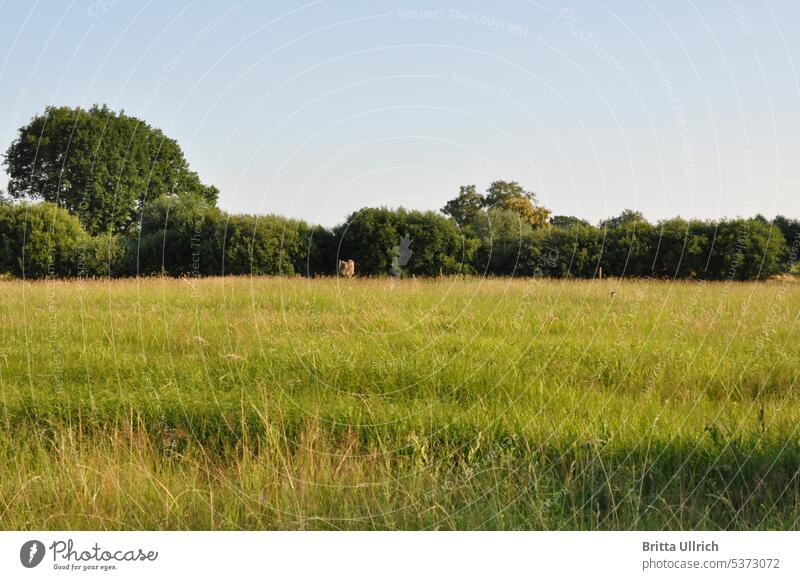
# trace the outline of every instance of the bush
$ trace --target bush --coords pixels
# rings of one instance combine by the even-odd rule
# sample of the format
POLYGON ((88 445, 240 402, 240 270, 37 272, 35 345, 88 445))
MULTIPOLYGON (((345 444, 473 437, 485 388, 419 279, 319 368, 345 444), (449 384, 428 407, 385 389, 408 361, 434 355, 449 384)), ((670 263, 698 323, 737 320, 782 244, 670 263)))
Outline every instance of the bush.
POLYGON ((385 208, 365 208, 348 216, 345 223, 334 228, 335 248, 329 259, 333 262, 332 266, 336 268, 336 260, 340 259, 344 260, 351 259, 355 261, 357 274, 377 276, 390 274, 395 253, 395 247, 399 244, 402 234, 402 224, 398 212, 385 208))
POLYGON ((300 233, 300 222, 274 215, 261 216, 245 215, 234 215, 228 217, 225 227, 225 252, 224 273, 232 275, 294 275, 295 266, 301 264, 304 246, 300 233))
POLYGON ((393 250, 394 258, 402 268, 403 273, 424 276, 449 275, 463 272, 472 259, 477 248, 477 241, 468 237, 461 232, 454 221, 434 212, 399 212, 399 228, 402 232, 401 239, 395 242, 393 250), (400 248, 407 242, 410 255, 400 248), (408 259, 404 266, 400 260, 408 259))
POLYGON ((598 228, 573 222, 570 227, 552 227, 536 231, 530 238, 525 253, 525 261, 523 271, 526 275, 538 276, 591 278, 596 276, 600 263, 602 244, 602 233, 598 228))
POLYGON ((338 244, 332 231, 320 226, 313 226, 301 221, 298 225, 298 231, 301 247, 294 261, 294 270, 298 273, 310 277, 321 275, 332 275, 336 273, 336 252, 338 244))
POLYGON ((709 260, 708 275, 711 279, 730 280, 744 280, 763 279, 785 271, 786 267, 785 257, 787 252, 787 245, 779 229, 765 221, 757 219, 738 219, 720 222, 716 226, 709 260))
POLYGON ((326 256, 335 265, 337 259, 354 259, 357 273, 372 276, 406 275, 431 276, 455 274, 471 268, 470 263, 479 244, 477 240, 463 233, 453 220, 435 212, 409 211, 402 208, 395 210, 384 208, 366 208, 349 216, 346 223, 335 228, 333 234, 335 249, 326 256))
POLYGON ((0 272, 31 279, 51 277, 72 277, 83 275, 81 264, 81 248, 90 240, 81 225, 77 217, 53 204, 47 202, 34 204, 25 203, 17 204, 0 204, 0 272))
POLYGON ((125 246, 120 237, 112 234, 102 234, 92 237, 87 235, 81 242, 79 248, 79 276, 92 277, 113 277, 118 276, 125 272, 125 246))
POLYGON ((604 229, 604 241, 601 262, 604 275, 635 277, 651 276, 653 272, 653 266, 657 244, 657 237, 652 225, 645 221, 638 212, 625 211, 621 216, 607 221, 601 225, 604 229))
POLYGON ((713 228, 701 221, 687 221, 680 218, 676 218, 660 222, 654 234, 658 235, 656 246, 657 251, 653 262, 652 271, 654 277, 667 278, 689 278, 706 277, 706 266, 710 243, 709 234, 713 234, 713 228))
POLYGON ((354 259, 357 274, 376 276, 401 275, 431 276, 469 273, 504 276, 595 277, 600 266, 606 276, 747 280, 762 279, 788 271, 797 259, 800 237, 798 222, 779 218, 772 223, 762 218, 726 220, 718 223, 672 219, 652 225, 636 212, 626 211, 596 227, 572 218, 555 217, 552 224, 534 228, 515 211, 503 207, 480 210, 461 229, 453 219, 434 212, 366 208, 349 216, 348 221, 330 230, 280 216, 226 215, 198 195, 160 197, 143 207, 139 226, 125 236, 103 234, 90 238, 75 216, 51 203, 29 204, 0 203, 0 274, 29 278, 155 274, 203 276, 220 275, 335 275, 338 259, 354 259), (793 235, 793 246, 787 246, 786 235, 793 235))
POLYGON ((320 267, 320 249, 314 239, 324 242, 325 238, 305 223, 277 216, 227 215, 197 196, 172 196, 158 199, 146 206, 141 217, 141 227, 125 241, 125 271, 131 275, 161 273, 174 276, 249 275, 292 275, 296 272, 316 273, 320 267))
POLYGON ((530 274, 528 259, 533 245, 533 228, 514 211, 502 208, 493 208, 476 216, 470 227, 478 243, 472 262, 473 269, 479 274, 491 275, 518 276, 530 274))
POLYGON ((222 236, 224 229, 224 221, 222 212, 197 195, 162 197, 148 204, 142 211, 140 225, 125 241, 125 263, 124 272, 130 275, 164 273, 175 276, 186 275, 196 276, 217 275, 222 274, 222 236))

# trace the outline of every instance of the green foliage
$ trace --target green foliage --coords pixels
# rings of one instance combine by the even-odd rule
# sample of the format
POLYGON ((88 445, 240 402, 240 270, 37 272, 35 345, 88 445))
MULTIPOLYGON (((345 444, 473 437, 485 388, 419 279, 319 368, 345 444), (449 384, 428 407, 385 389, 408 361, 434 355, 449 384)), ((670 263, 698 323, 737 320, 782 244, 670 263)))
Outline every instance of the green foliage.
POLYGON ((780 215, 775 218, 774 223, 780 231, 786 243, 787 251, 783 258, 788 270, 797 269, 798 262, 800 259, 800 220, 792 219, 780 215))
POLYGON ((404 267, 405 273, 421 276, 435 276, 441 274, 447 275, 465 272, 477 247, 477 240, 466 237, 454 222, 434 212, 411 211, 401 214, 400 230, 411 239, 411 253, 409 261, 404 267))
POLYGON ((670 219, 652 225, 635 212, 626 212, 595 227, 578 220, 553 220, 569 226, 533 227, 515 210, 501 207, 478 211, 470 222, 459 226, 453 219, 434 212, 366 208, 351 215, 346 222, 331 231, 279 216, 226 215, 199 195, 163 196, 143 206, 139 225, 123 235, 103 234, 91 237, 84 232, 75 216, 53 204, 0 204, 0 272, 22 277, 22 260, 24 255, 26 277, 65 276, 114 276, 163 274, 177 276, 248 275, 335 275, 337 259, 355 259, 357 276, 431 276, 461 274, 595 278, 601 267, 604 275, 617 277, 694 278, 712 280, 757 280, 790 271, 796 266, 800 237, 789 247, 778 225, 756 218, 710 222, 670 219))
POLYGON ((171 193, 202 196, 210 204, 215 204, 219 192, 215 187, 202 184, 197 174, 191 171, 177 142, 141 120, 96 105, 88 110, 65 107, 49 107, 20 130, 17 137, 5 154, 4 162, 9 178, 9 194, 15 198, 40 199, 52 202, 79 216, 84 227, 90 234, 126 231, 135 220, 145 201, 157 199, 171 193))
POLYGON ((469 224, 474 224, 489 210, 505 209, 515 212, 524 222, 533 227, 540 227, 548 222, 550 211, 543 207, 536 205, 536 197, 534 193, 527 191, 517 182, 513 181, 509 182, 498 180, 491 184, 484 195, 478 194, 475 185, 461 186, 459 196, 447 202, 442 210, 444 214, 449 216, 469 233, 469 224))
POLYGON ((300 262, 304 247, 300 229, 300 224, 296 221, 273 215, 262 216, 237 215, 228 217, 225 227, 225 257, 224 272, 230 274, 276 275, 294 275, 295 266, 300 262))
POLYGON ((520 268, 520 263, 524 261, 526 251, 530 249, 529 241, 533 231, 532 227, 522 219, 518 213, 502 207, 495 207, 483 212, 473 221, 471 228, 479 242, 478 248, 473 261, 473 268, 478 274, 501 275, 524 275, 520 268))
POLYGON ((653 266, 653 276, 664 278, 709 278, 706 268, 711 245, 710 241, 714 236, 713 228, 706 223, 697 220, 687 221, 680 218, 661 221, 658 227, 658 250, 653 266))
POLYGON ((293 265, 295 272, 310 277, 321 275, 331 275, 335 273, 336 262, 335 258, 338 244, 333 232, 323 227, 310 225, 300 220, 297 225, 298 234, 301 246, 300 250, 295 257, 293 265))
POLYGON ((613 218, 602 224, 605 230, 605 240, 601 262, 605 275, 641 277, 652 275, 652 266, 655 255, 655 249, 654 242, 656 238, 653 226, 643 219, 638 212, 625 212, 618 218, 613 218))
POLYGON ((128 268, 129 273, 167 272, 172 275, 186 274, 209 275, 223 273, 220 257, 225 254, 225 274, 335 275, 337 259, 355 259, 358 275, 377 276, 400 275, 431 276, 461 273, 486 275, 594 278, 602 268, 604 276, 742 280, 763 279, 787 271, 792 264, 781 230, 762 219, 730 220, 714 223, 676 218, 650 225, 639 213, 627 210, 595 227, 575 218, 554 218, 553 224, 535 228, 515 210, 503 206, 475 212, 470 222, 459 225, 455 220, 436 213, 384 208, 366 208, 349 216, 347 222, 329 231, 277 216, 225 216, 198 197, 169 197, 149 204, 144 212, 141 240, 129 244, 129 254, 139 253, 140 269, 128 268), (407 236, 410 252, 407 262, 398 268, 398 246, 407 236), (197 266, 198 251, 203 265, 197 266))
POLYGON ((442 211, 446 215, 452 218, 459 226, 464 227, 471 223, 477 218, 484 206, 484 199, 482 195, 477 193, 475 184, 466 186, 461 186, 459 195, 455 198, 447 202, 442 211))
POLYGON ((31 204, 0 204, 0 274, 4 273, 23 278, 74 277, 83 275, 81 249, 90 241, 76 217, 65 210, 49 203, 31 204))
POLYGON ((602 232, 596 228, 586 225, 579 225, 567 228, 553 227, 538 230, 530 238, 526 249, 523 273, 530 276, 592 278, 597 275, 602 249, 602 232))
POLYGON ((496 207, 502 207, 507 200, 511 199, 526 198, 532 201, 535 200, 535 195, 525 190, 518 182, 514 181, 511 182, 499 180, 491 183, 487 190, 484 200, 484 206, 489 208, 496 207))
POLYGON ((500 208, 514 211, 528 224, 533 227, 539 227, 547 224, 551 212, 545 208, 537 205, 535 193, 527 191, 515 181, 495 181, 490 185, 484 198, 484 208, 500 208))
POLYGON ((737 219, 721 222, 716 225, 711 254, 709 259, 708 274, 712 279, 741 280, 748 280, 768 277, 784 271, 786 264, 783 259, 787 251, 786 243, 779 229, 764 220, 754 219, 737 219))
POLYGON ((604 275, 620 277, 693 278, 716 280, 742 280, 765 279, 788 270, 797 258, 797 246, 792 261, 781 231, 762 218, 728 220, 717 223, 672 219, 650 225, 639 212, 627 210, 595 227, 575 218, 557 216, 548 227, 532 229, 516 212, 506 209, 493 209, 478 215, 467 230, 480 242, 472 264, 476 272, 501 275, 594 278, 602 270, 604 275))
POLYGON ((143 210, 141 226, 126 238, 128 260, 126 266, 127 274, 152 274, 163 273, 174 276, 251 275, 292 275, 296 272, 314 274, 319 261, 317 248, 313 243, 312 230, 306 223, 277 216, 228 215, 206 202, 204 198, 186 195, 164 197, 147 204, 143 210))
POLYGON ((393 210, 386 208, 366 208, 349 216, 346 223, 334 229, 333 234, 336 241, 336 250, 328 259, 335 264, 337 259, 353 259, 356 263, 356 274, 373 276, 400 275, 431 276, 460 273, 471 270, 469 266, 478 244, 477 240, 465 235, 454 221, 434 212, 409 211, 404 209, 393 210), (401 249, 404 238, 409 244, 410 253, 403 255, 407 250, 401 249))
POLYGON ((161 197, 146 205, 142 211, 140 228, 133 230, 126 240, 127 250, 126 274, 151 274, 164 273, 175 276, 221 275, 222 271, 222 237, 225 225, 222 212, 199 196, 186 195, 161 197))
POLYGON ((6 273, 22 276, 25 255, 25 276, 112 276, 162 274, 177 276, 242 275, 336 275, 339 259, 354 259, 358 276, 429 276, 460 274, 594 278, 602 271, 605 276, 744 280, 763 279, 795 269, 800 249, 800 222, 779 216, 771 223, 763 217, 708 222, 673 219, 651 225, 639 211, 627 210, 594 226, 574 216, 554 216, 516 181, 493 181, 483 195, 468 184, 439 213, 364 207, 331 230, 279 216, 226 215, 216 208, 217 189, 203 185, 189 167, 177 143, 140 120, 96 105, 89 110, 51 107, 24 127, 5 155, 10 197, 0 196, 6 235, 0 246, 0 264, 6 273), (42 205, 13 205, 12 198, 40 198, 50 202, 42 205), (24 229, 30 212, 29 233, 24 229))
POLYGON ((628 209, 624 209, 620 215, 606 219, 600 221, 600 227, 607 229, 619 227, 628 224, 634 224, 646 222, 645 218, 641 212, 628 209))
POLYGON ((336 227, 333 232, 337 243, 335 254, 329 258, 334 266, 337 260, 354 259, 358 274, 374 275, 388 275, 391 271, 396 246, 404 232, 402 231, 403 219, 401 212, 383 208, 365 208, 350 215, 344 223, 336 227))
POLYGON ((188 164, 177 142, 141 120, 96 104, 90 108, 49 107, 23 127, 3 157, 9 180, 8 195, 0 193, 0 215, 4 236, 0 242, 0 270, 13 275, 30 277, 158 274, 202 276, 227 274, 290 275, 297 273, 309 276, 336 274, 338 259, 354 259, 358 275, 404 275, 427 276, 461 273, 513 276, 595 277, 601 269, 608 276, 741 280, 762 279, 796 269, 800 247, 800 222, 780 215, 771 223, 762 216, 714 223, 673 219, 651 225, 639 211, 627 210, 594 226, 574 216, 550 216, 550 211, 536 203, 536 196, 515 181, 494 180, 482 195, 474 185, 462 186, 457 197, 447 202, 441 213, 365 208, 350 215, 344 223, 330 230, 279 216, 225 215, 216 208, 218 189, 203 184, 188 164), (402 239, 408 244, 406 262, 399 265, 398 247, 402 239), (13 204, 19 199, 47 201, 41 205, 13 204))
POLYGON ((100 234, 96 236, 86 236, 82 239, 79 251, 80 258, 79 266, 80 275, 86 277, 116 277, 125 271, 127 257, 123 240, 120 236, 112 234, 100 234))
POLYGON ((591 225, 587 221, 574 216, 555 215, 551 217, 549 220, 550 225, 561 228, 570 228, 578 226, 587 226, 591 225))

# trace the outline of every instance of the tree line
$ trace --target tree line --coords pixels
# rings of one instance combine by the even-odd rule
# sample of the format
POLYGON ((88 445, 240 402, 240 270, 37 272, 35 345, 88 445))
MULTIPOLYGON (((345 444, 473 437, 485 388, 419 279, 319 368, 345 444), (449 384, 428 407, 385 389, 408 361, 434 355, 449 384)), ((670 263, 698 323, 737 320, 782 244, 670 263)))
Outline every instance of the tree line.
POLYGON ((383 276, 495 275, 591 278, 607 276, 741 280, 763 279, 793 270, 800 247, 800 221, 780 216, 770 221, 761 216, 713 221, 670 219, 651 224, 640 213, 629 210, 595 225, 576 217, 554 215, 538 203, 535 195, 513 181, 495 181, 482 193, 473 185, 466 186, 438 212, 368 207, 348 215, 344 222, 330 229, 277 215, 254 216, 225 213, 217 207, 218 189, 205 183, 191 170, 177 142, 137 118, 96 105, 90 109, 49 108, 21 129, 2 160, 9 176, 8 194, 0 199, 0 273, 24 278, 126 276, 162 274, 176 276, 253 275, 335 275, 338 259, 355 259, 358 275, 383 276))

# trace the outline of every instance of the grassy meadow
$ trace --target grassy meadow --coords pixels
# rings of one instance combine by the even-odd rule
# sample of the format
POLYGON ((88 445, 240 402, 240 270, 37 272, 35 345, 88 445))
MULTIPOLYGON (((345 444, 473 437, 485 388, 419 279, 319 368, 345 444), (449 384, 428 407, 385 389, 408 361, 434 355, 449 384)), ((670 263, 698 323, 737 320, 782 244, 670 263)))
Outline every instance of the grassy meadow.
POLYGON ((435 280, 239 278, 0 282, 0 529, 797 529, 800 516, 799 286, 790 281, 743 283, 449 279, 435 280))

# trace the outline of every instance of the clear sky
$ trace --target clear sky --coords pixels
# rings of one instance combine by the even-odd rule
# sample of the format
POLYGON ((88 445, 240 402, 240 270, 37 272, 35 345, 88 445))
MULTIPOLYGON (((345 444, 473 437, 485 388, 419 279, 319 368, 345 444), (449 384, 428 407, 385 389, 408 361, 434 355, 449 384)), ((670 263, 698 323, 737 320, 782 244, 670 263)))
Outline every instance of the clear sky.
POLYGON ((800 19, 800 3, 795 0, 547 1, 328 1, 136 2, 131 0, 59 1, 0 0, 0 148, 5 150, 18 127, 49 105, 89 106, 98 102, 140 117, 177 139, 200 178, 221 188, 220 206, 235 212, 280 213, 331 226, 359 207, 381 205, 439 209, 463 184, 476 184, 482 190, 494 179, 518 180, 556 213, 577 215, 593 221, 634 207, 653 220, 676 215, 705 218, 778 213, 800 217, 800 40, 795 30, 800 19))

